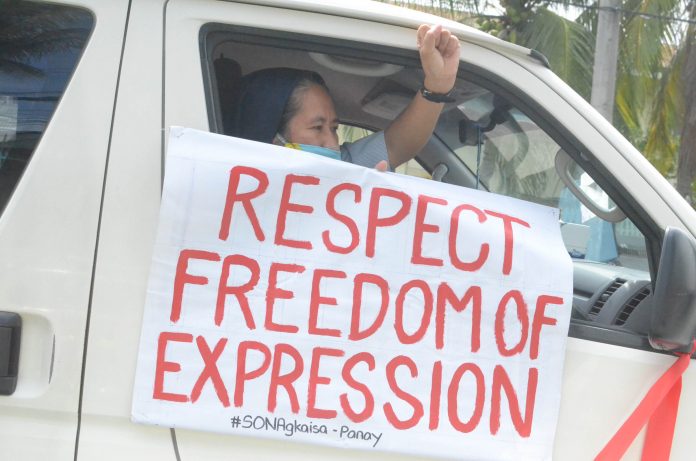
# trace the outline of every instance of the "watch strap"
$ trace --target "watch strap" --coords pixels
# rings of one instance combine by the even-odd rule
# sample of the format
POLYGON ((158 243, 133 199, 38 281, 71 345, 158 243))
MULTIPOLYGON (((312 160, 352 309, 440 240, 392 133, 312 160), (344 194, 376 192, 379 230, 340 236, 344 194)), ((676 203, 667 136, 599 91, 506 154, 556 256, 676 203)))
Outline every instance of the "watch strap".
POLYGON ((419 90, 424 99, 433 102, 438 103, 442 103, 455 102, 454 98, 450 96, 452 90, 446 93, 437 93, 433 92, 422 86, 419 90))

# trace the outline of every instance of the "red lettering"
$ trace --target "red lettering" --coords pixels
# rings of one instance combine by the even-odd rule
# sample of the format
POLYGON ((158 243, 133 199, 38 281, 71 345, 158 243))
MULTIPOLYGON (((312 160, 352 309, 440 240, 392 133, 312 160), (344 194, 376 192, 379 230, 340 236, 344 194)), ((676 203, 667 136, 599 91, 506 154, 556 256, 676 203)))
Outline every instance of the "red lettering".
POLYGON ((481 244, 479 255, 476 260, 469 262, 463 262, 459 257, 457 253, 457 239, 459 223, 459 218, 461 213, 466 210, 473 212, 477 217, 480 224, 487 219, 485 214, 479 209, 471 205, 464 204, 456 207, 453 211, 450 222, 449 245, 449 252, 451 263, 456 268, 465 271, 473 272, 479 270, 487 260, 490 248, 488 243, 481 244))
POLYGON ((480 347, 480 340, 481 318, 482 294, 481 287, 477 286, 470 286, 461 298, 458 298, 445 281, 438 286, 435 328, 435 341, 437 349, 442 349, 444 345, 445 321, 445 309, 448 302, 456 312, 462 312, 470 302, 472 306, 471 337, 471 352, 477 352, 480 347))
POLYGON ((505 357, 512 356, 521 353, 525 346, 528 335, 529 325, 528 312, 526 304, 521 293, 517 290, 511 290, 504 295, 499 304, 495 318, 495 338, 497 347, 500 354, 505 357), (505 338, 505 314, 510 300, 514 301, 516 305, 517 318, 520 324, 521 334, 518 343, 513 347, 508 350, 505 338))
POLYGON ((267 330, 274 331, 292 333, 296 333, 300 330, 297 326, 280 324, 274 323, 273 316, 274 304, 277 299, 293 299, 295 294, 291 291, 285 290, 277 287, 278 276, 278 272, 301 273, 305 271, 305 267, 300 265, 277 263, 272 263, 269 272, 269 283, 266 296, 266 316, 264 325, 267 330))
POLYGON ((329 305, 336 306, 337 302, 336 298, 330 297, 323 297, 320 293, 320 285, 322 277, 346 279, 346 273, 341 271, 320 269, 316 269, 313 275, 312 286, 309 309, 310 313, 309 318, 308 334, 336 337, 341 337, 341 331, 336 329, 322 328, 318 328, 319 308, 322 305, 329 305))
POLYGON ((313 212, 313 207, 289 202, 293 184, 297 183, 307 185, 316 185, 320 182, 319 178, 310 176, 304 176, 289 174, 285 180, 278 213, 275 237, 275 244, 294 248, 307 249, 312 249, 312 244, 308 241, 304 241, 288 239, 284 237, 286 226, 286 221, 288 212, 292 212, 310 214, 313 212))
POLYGON ((170 316, 170 320, 175 323, 180 319, 184 287, 187 284, 206 285, 208 282, 208 278, 204 276, 196 276, 187 273, 188 265, 190 259, 200 259, 215 262, 220 261, 220 256, 216 253, 198 250, 185 249, 181 251, 177 264, 174 285, 174 289, 171 312, 170 316))
POLYGON ((269 387, 268 400, 268 411, 273 413, 277 406, 277 399, 278 387, 284 387, 289 397, 291 411, 296 414, 299 412, 299 400, 293 383, 302 375, 304 368, 303 360, 299 352, 293 347, 287 344, 280 343, 275 346, 269 387), (284 354, 290 356, 294 362, 291 371, 281 375, 282 357, 284 354))
POLYGON ((376 242, 376 232, 378 227, 383 227, 394 226, 403 220, 408 214, 411 206, 412 200, 410 196, 402 192, 384 188, 375 187, 372 191, 369 207, 366 240, 366 257, 374 258, 376 242), (398 200, 401 204, 400 208, 394 215, 381 218, 379 216, 379 210, 381 198, 386 196, 398 200))
POLYGON ((555 296, 546 295, 542 295, 537 299, 535 311, 532 323, 532 328, 530 350, 530 359, 534 360, 538 357, 539 352, 540 332, 543 325, 555 326, 557 322, 555 318, 546 317, 545 312, 546 306, 550 304, 557 305, 563 305, 563 298, 555 296))
POLYGON ((416 279, 408 282, 402 286, 397 296, 395 304, 395 330, 399 341, 403 344, 413 344, 421 340, 427 331, 432 313, 433 309, 433 295, 428 285, 425 281, 416 279), (404 303, 407 295, 413 289, 417 289, 421 291, 424 299, 423 312, 420 325, 416 331, 410 335, 404 330, 404 303))
POLYGON ((416 365, 410 357, 402 356, 398 356, 389 361, 386 367, 386 373, 388 385, 397 397, 409 404, 413 409, 413 413, 411 417, 406 420, 400 420, 394 411, 391 403, 384 403, 383 408, 387 420, 394 428, 402 430, 411 428, 418 424, 424 413, 423 404, 414 396, 406 392, 399 387, 396 381, 396 369, 401 366, 406 366, 409 370, 411 377, 418 377, 418 370, 416 365))
POLYGON ((336 195, 345 190, 352 191, 355 197, 355 203, 361 203, 361 189, 358 185, 349 183, 342 183, 332 188, 327 195, 326 204, 326 210, 328 215, 345 225, 351 236, 351 242, 345 248, 332 243, 329 237, 329 231, 327 230, 322 233, 322 238, 325 245, 328 250, 339 254, 348 254, 354 250, 359 244, 359 231, 357 225, 354 220, 347 216, 336 211, 335 206, 336 195))
POLYGON ((424 195, 419 195, 417 203, 411 263, 416 264, 436 266, 443 266, 443 260, 438 258, 426 257, 422 256, 422 242, 424 233, 435 233, 439 232, 440 226, 433 224, 428 224, 424 222, 428 204, 433 203, 440 205, 447 205, 447 201, 443 199, 424 195))
POLYGON ((188 396, 181 394, 164 392, 164 373, 169 372, 179 372, 182 366, 176 362, 165 361, 166 349, 169 341, 180 342, 185 342, 189 343, 193 341, 193 336, 190 334, 170 332, 163 332, 159 334, 158 343, 158 347, 156 363, 153 396, 154 399, 176 402, 188 402, 188 396))
POLYGON ((382 324, 385 318, 389 301, 389 289, 388 282, 378 275, 366 273, 358 273, 354 280, 353 303, 350 332, 348 339, 354 341, 358 341, 366 338, 374 334, 382 324), (360 331, 360 325, 362 302, 362 297, 363 285, 367 283, 375 285, 380 289, 381 295, 381 303, 380 308, 372 324, 364 330, 360 331))
POLYGON ((527 391, 525 410, 525 417, 521 415, 518 398, 507 373, 501 365, 496 365, 494 371, 492 389, 491 408, 490 431, 492 435, 497 434, 500 426, 501 404, 501 389, 505 391, 506 396, 513 424, 519 435, 523 437, 530 437, 534 412, 536 392, 538 380, 538 370, 535 368, 529 368, 527 391))
POLYGON ((241 202, 243 207, 252 226, 257 240, 264 241, 265 237, 260 225, 251 200, 263 194, 266 190, 269 183, 267 175, 262 171, 251 167, 235 166, 230 172, 226 201, 221 221, 221 225, 219 235, 219 240, 227 240, 232 219, 233 207, 236 202, 241 202), (248 192, 242 193, 238 193, 240 179, 242 174, 255 178, 258 183, 257 188, 248 192))
POLYGON ((267 346, 259 342, 253 341, 243 341, 239 343, 237 354, 237 366, 235 383, 236 383, 234 395, 234 406, 239 407, 243 406, 244 391, 246 382, 257 378, 261 376, 268 370, 271 359, 271 351, 267 346), (254 350, 260 352, 263 356, 263 362, 259 367, 251 371, 246 370, 247 355, 250 350, 254 350))
POLYGON ((442 380, 442 361, 436 361, 433 367, 431 383, 430 407, 429 430, 436 430, 439 426, 440 407, 442 380))
POLYGON ((503 221, 505 239, 504 256, 502 273, 507 276, 511 271, 513 260, 513 249, 514 245, 513 230, 512 224, 518 224, 530 228, 530 225, 526 222, 518 218, 489 210, 484 210, 488 215, 499 218, 503 221))
POLYGON ((209 379, 212 381, 216 394, 224 407, 229 407, 230 403, 228 394, 217 367, 217 361, 224 349, 227 342, 227 338, 221 338, 215 346, 213 351, 211 351, 204 337, 198 335, 196 342, 202 359, 204 363, 204 367, 191 392, 191 402, 196 402, 200 396, 203 387, 209 379))
POLYGON ((468 433, 474 430, 478 425, 481 419, 483 413, 485 396, 484 375, 478 366, 473 363, 466 363, 459 366, 453 376, 448 391, 448 414, 451 425, 458 431, 464 433, 468 433), (471 416, 468 421, 464 422, 459 418, 458 409, 458 397, 461 380, 463 376, 466 372, 470 372, 474 377, 476 384, 475 405, 471 416))
POLYGON ((256 286, 260 278, 259 272, 260 272, 259 264, 253 259, 240 255, 229 255, 223 261, 217 299, 215 315, 215 324, 219 326, 223 320, 226 296, 233 295, 237 298, 238 302, 248 328, 252 330, 255 329, 255 324, 248 300, 245 294, 256 286), (231 265, 245 266, 251 274, 247 282, 238 286, 227 286, 231 265))
POLYGON ((308 389, 308 398, 307 417, 311 418, 328 419, 334 419, 338 413, 334 410, 328 409, 321 409, 316 407, 317 393, 317 385, 329 385, 332 378, 319 375, 319 368, 321 356, 342 357, 346 353, 337 349, 317 347, 312 350, 312 359, 309 378, 308 389))
POLYGON ((340 394, 340 404, 345 414, 352 422, 357 423, 364 421, 371 417, 374 411, 374 398, 368 386, 355 380, 351 373, 352 369, 360 362, 366 363, 369 371, 373 371, 375 367, 375 360, 372 354, 365 352, 361 352, 349 358, 345 363, 342 370, 342 376, 345 383, 350 387, 358 391, 362 394, 365 401, 365 405, 363 411, 357 412, 352 408, 349 402, 347 393, 340 394))

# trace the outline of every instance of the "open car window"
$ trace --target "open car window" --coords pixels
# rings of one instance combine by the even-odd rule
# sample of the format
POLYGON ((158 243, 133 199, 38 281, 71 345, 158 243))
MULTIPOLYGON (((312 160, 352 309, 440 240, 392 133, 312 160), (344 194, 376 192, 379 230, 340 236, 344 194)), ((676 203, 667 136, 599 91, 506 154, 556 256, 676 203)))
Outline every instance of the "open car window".
MULTIPOLYGON (((355 142, 375 132, 365 128, 343 124, 340 124, 338 130, 339 144, 343 144, 345 142, 355 142)), ((412 159, 394 169, 396 173, 428 179, 432 179, 430 172, 423 167, 418 161, 417 159, 412 159)))
MULTIPOLYGON (((509 95, 515 91, 513 83, 492 83, 471 64, 462 63, 453 95, 456 101, 445 106, 432 138, 415 160, 401 167, 398 172, 480 189, 560 209, 560 229, 566 248, 574 263, 574 296, 573 319, 578 326, 598 327, 602 341, 621 344, 626 334, 641 338, 626 345, 645 347, 644 335, 649 325, 652 283, 645 234, 628 218, 619 213, 620 219, 610 219, 578 199, 574 191, 580 189, 602 208, 617 207, 600 185, 606 183, 574 164, 571 173, 564 179, 557 168, 557 159, 569 142, 560 138, 559 130, 551 132, 546 128, 559 124, 553 120, 542 120, 509 95)), ((392 49, 361 43, 350 43, 315 37, 210 24, 202 30, 202 51, 205 55, 204 70, 209 76, 208 101, 210 126, 213 131, 225 133, 225 120, 234 109, 236 92, 244 75, 265 67, 293 67, 315 71, 322 75, 332 94, 341 124, 341 140, 356 140, 374 131, 383 130, 405 108, 424 80, 415 50, 392 49)), ((583 146, 573 146, 576 154, 583 146)))

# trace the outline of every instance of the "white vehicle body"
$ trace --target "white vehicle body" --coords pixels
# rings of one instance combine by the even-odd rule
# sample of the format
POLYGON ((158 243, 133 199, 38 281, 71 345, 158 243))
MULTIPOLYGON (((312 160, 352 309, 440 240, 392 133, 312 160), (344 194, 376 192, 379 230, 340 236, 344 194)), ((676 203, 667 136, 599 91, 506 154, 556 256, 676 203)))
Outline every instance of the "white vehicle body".
MULTIPOLYGON (((22 320, 19 373, 14 394, 0 397, 0 457, 10 460, 76 459, 206 459, 398 459, 396 455, 363 452, 133 424, 129 418, 146 286, 158 217, 167 127, 174 125, 221 132, 211 97, 211 75, 206 72, 207 32, 210 28, 278 40, 292 36, 316 45, 362 44, 362 52, 373 47, 416 63, 415 30, 420 23, 442 22, 460 37, 463 72, 496 77, 496 84, 519 96, 566 139, 579 141, 578 154, 594 167, 593 177, 641 230, 651 267, 642 272, 654 282, 662 234, 669 225, 696 236, 696 214, 647 161, 602 117, 526 49, 508 44, 463 25, 378 3, 326 1, 116 0, 60 0, 61 4, 88 9, 93 16, 92 31, 59 103, 0 218, 0 310, 19 314, 22 320)), ((645 331, 633 332, 598 323, 575 322, 568 341, 560 415, 554 449, 556 460, 588 460, 596 455, 675 357, 650 350, 645 331)), ((696 368, 686 371, 672 451, 672 460, 693 460, 694 445, 690 435, 696 427, 696 368)), ((441 162, 449 168, 449 182, 467 173, 464 166, 435 148, 422 154, 420 161, 430 172, 441 162)), ((349 107, 341 114, 342 97, 337 95, 340 118, 360 124, 349 107)), ((642 440, 640 435, 624 459, 639 459, 642 440)), ((603 293, 587 292, 588 302, 603 293)), ((266 58, 259 66, 275 65, 266 58)))

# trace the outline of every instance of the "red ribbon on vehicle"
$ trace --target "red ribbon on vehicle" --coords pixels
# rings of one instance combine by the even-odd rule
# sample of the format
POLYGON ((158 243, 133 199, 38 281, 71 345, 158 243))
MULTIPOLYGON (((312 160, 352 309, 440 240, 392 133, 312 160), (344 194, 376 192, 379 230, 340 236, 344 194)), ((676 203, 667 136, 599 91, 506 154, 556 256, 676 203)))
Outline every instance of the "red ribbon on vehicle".
POLYGON ((691 356, 696 348, 696 341, 691 352, 680 354, 676 362, 656 381, 636 408, 612 438, 597 456, 594 461, 615 461, 621 459, 642 428, 647 424, 647 428, 641 461, 668 461, 671 449, 682 385, 682 376, 690 363, 691 356))

